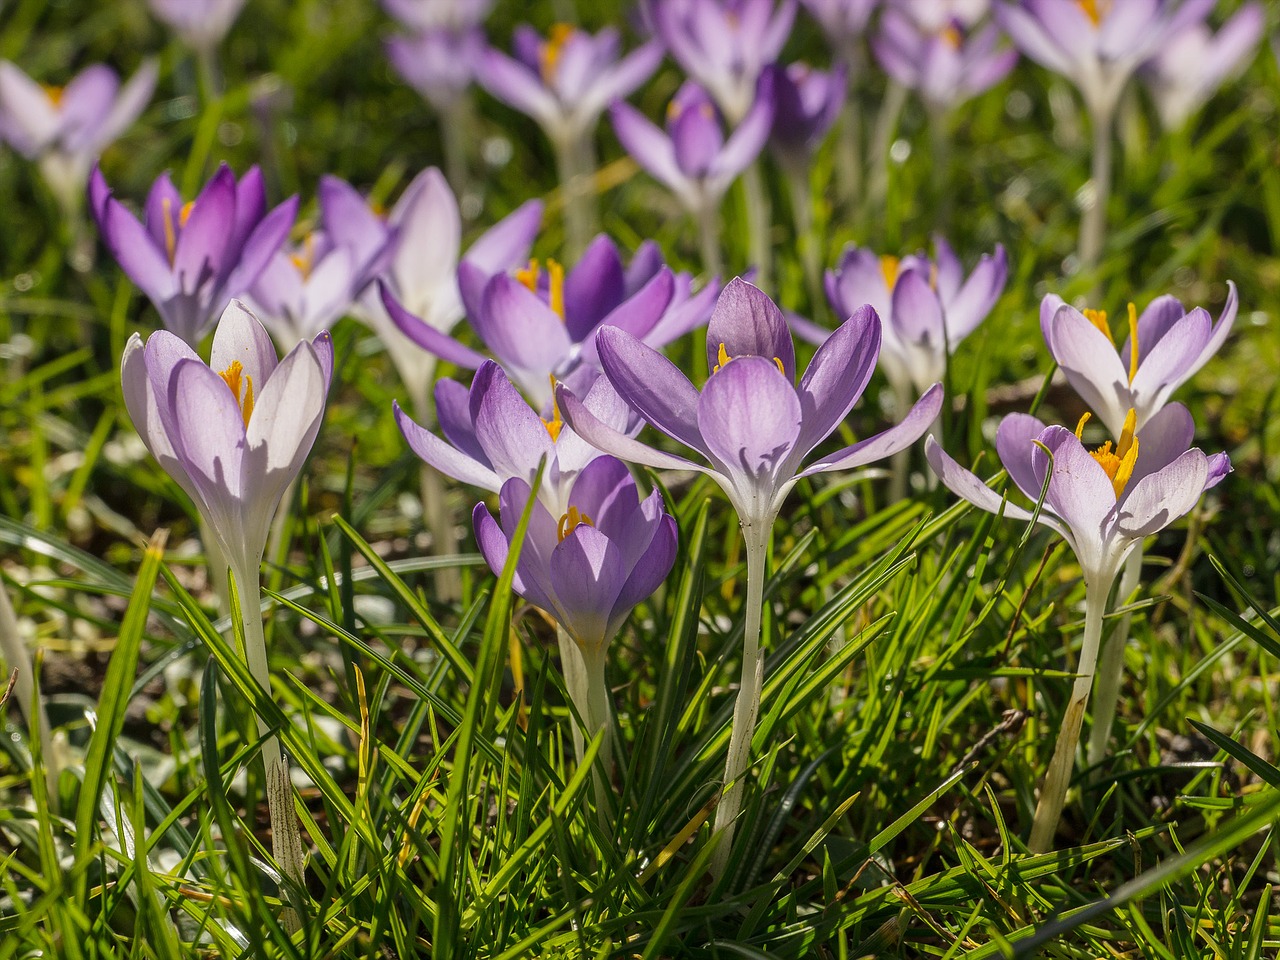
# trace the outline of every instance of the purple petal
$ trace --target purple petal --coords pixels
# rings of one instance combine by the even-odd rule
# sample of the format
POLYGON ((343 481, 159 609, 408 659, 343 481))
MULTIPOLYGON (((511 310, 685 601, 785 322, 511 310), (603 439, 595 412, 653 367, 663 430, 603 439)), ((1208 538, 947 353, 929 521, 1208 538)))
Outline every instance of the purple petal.
POLYGON ((485 290, 483 307, 478 314, 470 318, 473 328, 500 362, 513 368, 540 373, 544 376, 556 372, 571 350, 572 344, 562 319, 534 293, 513 277, 501 274, 494 277, 485 290))
MULTIPOLYGON (((961 466, 947 454, 931 435, 926 441, 925 448, 926 459, 942 484, 962 499, 985 511, 1018 520, 1027 521, 1033 516, 1030 512, 1008 501, 985 485, 976 475, 961 466)), ((1056 523, 1048 523, 1061 532, 1056 523)))
POLYGON ((296 217, 299 199, 294 195, 276 207, 252 228, 239 254, 239 260, 227 280, 226 293, 230 296, 236 296, 250 287, 285 241, 296 217))
POLYGON ((844 448, 822 459, 803 470, 799 475, 805 477, 821 472, 854 469, 886 458, 914 444, 929 428, 939 415, 943 400, 942 384, 934 384, 920 398, 900 423, 891 428, 871 437, 844 448))
POLYGON ((104 206, 103 227, 104 238, 124 273, 157 306, 178 294, 177 282, 164 250, 156 247, 149 233, 125 207, 113 198, 107 198, 104 206))
POLYGON ((600 234, 591 242, 577 264, 567 272, 564 281, 565 324, 570 339, 575 343, 585 340, 595 328, 622 300, 625 282, 621 258, 616 246, 608 236, 600 234))
POLYGON ((214 334, 210 366, 216 372, 221 373, 237 361, 241 364, 244 374, 251 378, 255 392, 261 392, 278 362, 275 348, 267 332, 259 320, 239 300, 233 300, 223 312, 214 334))
POLYGON ((1162 470, 1144 477, 1130 488, 1120 505, 1117 525, 1120 532, 1127 537, 1140 538, 1153 534, 1163 529, 1190 511, 1198 501, 1208 482, 1208 464, 1205 453, 1194 448, 1185 452, 1162 470))
POLYGON ((545 425, 496 364, 486 364, 477 372, 471 395, 476 438, 495 472, 502 478, 521 477, 532 484, 540 460, 553 452, 553 442, 545 425))
MULTIPOLYGON (((678 530, 675 518, 663 514, 646 549, 635 562, 628 578, 615 602, 609 618, 611 631, 616 631, 634 606, 642 600, 650 596, 667 577, 674 563, 677 548, 678 530)), ((659 496, 656 490, 653 496, 659 496)))
POLYGON ((596 335, 596 346, 602 367, 619 396, 632 407, 650 424, 673 438, 705 455, 708 451, 698 428, 699 392, 677 367, 659 353, 623 331, 605 325, 596 335))
POLYGON ((1194 422, 1189 410, 1182 403, 1171 403, 1161 409, 1147 420, 1137 431, 1138 455, 1130 482, 1134 483, 1143 477, 1159 471, 1172 462, 1189 448, 1193 442, 1195 429, 1194 422))
POLYGON ((717 367, 719 347, 723 345, 728 357, 756 356, 771 360, 775 358, 781 362, 785 377, 794 382, 795 372, 794 348, 790 332, 782 312, 769 297, 752 284, 739 277, 731 280, 720 295, 708 325, 707 336, 708 370, 717 367))
POLYGON ((626 461, 658 469, 693 470, 705 473, 712 473, 707 468, 681 457, 660 451, 636 440, 600 420, 575 396, 561 385, 557 388, 556 397, 564 420, 577 435, 596 448, 626 461))
MULTIPOLYGON (((455 448, 416 423, 402 409, 397 402, 393 402, 394 415, 401 432, 409 446, 418 457, 445 475, 461 482, 495 492, 500 489, 502 481, 495 472, 473 455, 455 448)), ((494 572, 501 572, 500 564, 494 572)))
POLYGON ((467 369, 477 369, 487 358, 432 327, 419 318, 412 315, 398 302, 384 282, 379 281, 378 286, 381 301, 396 327, 415 344, 446 361, 467 369))
POLYGON ((435 383, 434 394, 437 421, 446 440, 468 456, 489 467, 489 463, 475 436, 469 388, 452 379, 442 378, 435 383))
MULTIPOLYGON (((673 295, 674 279, 670 269, 664 266, 652 279, 635 294, 624 301, 600 321, 600 330, 607 326, 622 330, 644 342, 662 320, 673 295)), ((598 363, 595 336, 588 336, 581 344, 581 357, 588 363, 598 363)))
POLYGON ((740 496, 755 490, 771 499, 780 484, 791 478, 787 470, 800 437, 803 417, 800 400, 789 378, 780 373, 772 360, 757 355, 740 355, 710 377, 700 396, 697 409, 698 428, 709 452, 724 468, 740 496))
POLYGON ((1123 422, 1129 404, 1123 401, 1129 390, 1128 374, 1109 339, 1077 310, 1065 305, 1058 309, 1051 322, 1051 341, 1054 355, 1071 385, 1090 408, 1115 432, 1117 425, 1123 422))
POLYGON ((1158 405, 1179 384, 1185 380, 1190 370, 1203 353, 1210 339, 1212 331, 1210 315, 1201 308, 1195 308, 1176 324, 1143 355, 1143 345, 1139 341, 1139 366, 1131 385, 1133 393, 1148 398, 1158 405))
POLYGON ((1074 551, 1086 574, 1098 573, 1109 522, 1116 504, 1116 496, 1111 480, 1101 466, 1071 431, 1059 426, 1050 426, 1045 430, 1032 454, 1032 463, 1038 489, 1052 469, 1044 504, 1071 530, 1074 551))
POLYGON ((464 265, 470 264, 486 275, 496 274, 526 261, 541 222, 543 203, 539 200, 529 200, 489 229, 470 246, 463 258, 464 265))
POLYGON ((946 345, 942 307, 937 295, 929 284, 927 276, 917 270, 906 270, 899 275, 893 291, 891 321, 898 341, 921 348, 934 355, 945 356, 946 345))
POLYGON ((637 163, 652 176, 678 195, 686 205, 695 200, 694 187, 677 162, 674 144, 665 133, 632 106, 618 101, 611 107, 610 114, 616 136, 623 147, 637 163))
POLYGON ((609 616, 626 580, 627 574, 620 551, 607 537, 587 524, 580 524, 555 548, 550 559, 551 584, 565 620, 564 626, 579 643, 589 647, 605 643, 612 639, 608 632, 609 616))
POLYGON ((843 421, 865 389, 874 370, 881 343, 880 319, 869 306, 864 306, 832 333, 818 349, 802 377, 798 388, 804 419, 803 435, 798 445, 803 456, 818 445, 843 421))
POLYGON ((998 426, 995 444, 1000 461, 1017 487, 1033 502, 1038 502, 1042 491, 1042 478, 1038 479, 1032 466, 1032 455, 1037 441, 1046 428, 1045 424, 1036 417, 1021 413, 1011 413, 1003 418, 998 426))

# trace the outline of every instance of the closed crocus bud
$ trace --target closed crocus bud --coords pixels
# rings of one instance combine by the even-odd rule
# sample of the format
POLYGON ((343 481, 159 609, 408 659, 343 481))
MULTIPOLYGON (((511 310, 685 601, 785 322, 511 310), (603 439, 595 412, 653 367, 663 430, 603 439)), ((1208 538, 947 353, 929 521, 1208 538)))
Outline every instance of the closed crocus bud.
POLYGON ((815 70, 803 63, 795 63, 776 73, 774 118, 770 138, 773 151, 785 165, 798 170, 807 170, 810 161, 835 122, 844 104, 848 73, 842 65, 830 71, 815 70))

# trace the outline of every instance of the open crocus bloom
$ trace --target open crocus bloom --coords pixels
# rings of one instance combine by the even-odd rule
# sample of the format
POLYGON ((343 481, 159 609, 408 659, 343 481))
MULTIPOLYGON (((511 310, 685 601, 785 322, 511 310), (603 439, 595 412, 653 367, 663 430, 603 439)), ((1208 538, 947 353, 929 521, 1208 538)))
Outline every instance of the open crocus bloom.
POLYGON ((880 0, 799 0, 821 27, 831 46, 839 55, 846 56, 865 32, 871 17, 880 0))
POLYGON ((297 475, 312 446, 322 419, 334 361, 328 333, 300 343, 279 362, 269 335, 253 315, 236 300, 226 308, 214 334, 210 364, 202 361, 184 341, 165 330, 154 333, 145 342, 135 333, 127 343, 122 360, 122 385, 129 416, 156 460, 187 493, 217 537, 244 590, 247 576, 254 585, 270 525, 283 493, 297 475))
MULTIPOLYGON (((707 321, 717 289, 715 282, 692 294, 690 278, 671 272, 652 245, 644 246, 628 270, 614 242, 602 234, 591 243, 578 263, 567 271, 555 260, 531 261, 526 269, 490 276, 474 265, 464 262, 457 275, 471 326, 514 382, 539 409, 550 410, 552 398, 551 382, 576 376, 578 385, 597 363, 595 331, 606 324, 624 328, 653 347, 661 347, 707 321)), ((415 317, 384 289, 384 304, 401 331, 423 349, 465 368, 478 369, 487 358, 415 317)))
POLYGON ((1018 0, 998 3, 995 8, 996 20, 1026 56, 1071 80, 1079 88, 1088 107, 1095 117, 1110 115, 1132 73, 1162 48, 1169 38, 1194 23, 1204 20, 1216 0, 1018 0))
POLYGON ((971 32, 960 20, 946 21, 934 28, 924 26, 910 16, 910 9, 890 9, 885 11, 872 47, 879 63, 894 80, 919 94, 931 110, 947 110, 987 90, 1006 76, 1016 63, 1019 54, 1013 48, 999 48, 1000 30, 992 23, 971 32))
MULTIPOLYGON (((870 304, 884 320, 881 362, 897 393, 922 389, 944 376, 947 355, 985 319, 1003 292, 1009 268, 1004 248, 998 244, 992 254, 985 254, 966 279, 961 263, 944 237, 934 235, 935 257, 932 261, 920 254, 905 257, 879 256, 864 248, 847 247, 836 269, 826 272, 827 297, 837 316, 850 316, 860 304, 870 304)), ((821 345, 830 332, 814 324, 793 318, 793 326, 802 338, 821 345)))
MULTIPOLYGON (((419 426, 395 403, 395 413, 400 429, 412 449, 423 460, 451 478, 497 493, 510 478, 520 478, 531 485, 542 461, 546 459, 539 499, 557 516, 569 509, 569 494, 576 478, 600 453, 565 425, 556 406, 548 419, 534 411, 495 362, 487 359, 478 369, 469 390, 456 380, 440 379, 435 386, 436 413, 443 438, 419 426)), ((584 397, 584 404, 598 419, 621 432, 633 435, 642 425, 604 378, 598 378, 584 397)))
POLYGON ((195 50, 206 53, 223 40, 247 0, 147 0, 155 17, 168 25, 181 40, 195 50))
MULTIPOLYGON (((587 464, 570 487, 568 507, 555 516, 540 498, 535 503, 516 569, 514 591, 556 619, 586 654, 600 653, 614 637, 632 608, 656 589, 669 573, 676 555, 677 527, 656 490, 641 502, 636 485, 623 463, 604 455, 587 464)), ((504 482, 499 499, 501 520, 495 520, 484 503, 477 504, 472 516, 481 553, 494 573, 501 573, 514 535, 531 493, 527 481, 515 477, 504 482)))
POLYGON ((651 41, 619 60, 620 38, 616 29, 607 28, 594 35, 567 24, 557 24, 545 39, 526 24, 516 28, 514 39, 515 60, 493 48, 483 52, 477 66, 477 81, 494 96, 534 119, 554 143, 561 145, 573 144, 590 134, 604 109, 614 100, 628 96, 648 78, 662 60, 662 45, 651 41))
POLYGON ((454 105, 473 82, 479 62, 486 48, 484 33, 477 27, 455 28, 441 26, 419 30, 409 35, 395 35, 385 41, 386 56, 398 74, 438 111, 444 112, 454 105))
MULTIPOLYGON (((1048 426, 1028 414, 1009 414, 998 427, 996 445, 1002 464, 1020 491, 1033 502, 1039 501, 1046 477, 1050 478, 1038 521, 1059 533, 1068 542, 1081 566, 1087 585, 1105 596, 1128 552, 1145 538, 1160 531, 1190 511, 1205 490, 1219 483, 1232 468, 1225 452, 1209 456, 1191 446, 1195 424, 1186 408, 1175 402, 1151 418, 1136 437, 1134 411, 1129 411, 1115 447, 1109 441, 1091 452, 1080 440, 1087 413, 1074 432, 1060 426, 1048 426)), ((937 476, 953 493, 984 510, 1020 520, 1031 520, 1031 511, 1008 502, 948 456, 931 436, 926 444, 926 457, 937 476)))
POLYGON ((115 71, 101 63, 82 70, 64 88, 38 84, 10 61, 0 61, 0 137, 27 159, 41 161, 43 174, 61 201, 80 200, 91 169, 98 156, 138 118, 152 97, 158 73, 156 62, 148 59, 122 87, 115 71))
POLYGON ((222 165, 194 201, 185 203, 166 173, 158 178, 147 195, 144 224, 113 197, 99 169, 94 169, 89 186, 90 204, 106 245, 127 276, 147 295, 169 330, 194 347, 232 299, 248 290, 286 238, 297 211, 297 197, 291 197, 268 213, 262 176, 255 165, 238 181, 227 165, 222 165))
POLYGON ((1129 336, 1118 349, 1105 312, 1092 310, 1079 311, 1051 293, 1042 301, 1040 315, 1042 331, 1049 350, 1073 388, 1114 434, 1120 432, 1129 408, 1134 409, 1140 431, 1168 401, 1173 391, 1203 366, 1221 347, 1232 328, 1239 305, 1235 283, 1228 282, 1228 298, 1216 324, 1202 307, 1189 311, 1171 294, 1155 298, 1139 316, 1133 304, 1128 305, 1129 336))
POLYGON ((796 11, 796 0, 784 0, 775 7, 775 0, 649 0, 655 30, 673 57, 690 78, 709 92, 731 123, 736 125, 744 120, 757 96, 758 81, 767 67, 776 61, 790 33, 796 11))
POLYGON ((723 488, 735 506, 745 528, 768 531, 787 493, 799 479, 823 472, 851 469, 883 459, 916 441, 942 408, 941 384, 933 385, 897 426, 802 466, 808 455, 838 427, 866 388, 880 351, 880 320, 869 306, 860 308, 820 347, 797 385, 793 342, 782 312, 764 293, 738 277, 727 286, 718 300, 707 331, 708 364, 713 371, 700 392, 674 364, 623 330, 606 326, 597 334, 597 348, 604 371, 619 394, 652 426, 701 454, 709 466, 653 448, 606 425, 562 385, 558 392, 563 417, 586 441, 617 457, 660 469, 696 470, 708 474, 723 488))

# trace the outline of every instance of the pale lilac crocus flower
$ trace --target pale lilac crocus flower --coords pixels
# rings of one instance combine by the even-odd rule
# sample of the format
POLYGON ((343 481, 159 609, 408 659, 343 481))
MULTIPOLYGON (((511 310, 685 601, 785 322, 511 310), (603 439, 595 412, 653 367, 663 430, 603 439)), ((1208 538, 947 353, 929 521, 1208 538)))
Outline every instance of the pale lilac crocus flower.
MULTIPOLYGON (((1063 536, 1081 566, 1086 592, 1086 622, 1080 657, 1063 724, 1036 810, 1028 847, 1035 853, 1045 853, 1051 846, 1069 785, 1076 749, 1095 674, 1108 595, 1127 554, 1194 508, 1204 491, 1221 481, 1232 468, 1226 454, 1207 455, 1190 445, 1195 431, 1191 416, 1182 404, 1172 404, 1150 419, 1139 440, 1135 435, 1135 414, 1130 411, 1114 449, 1110 441, 1090 452, 1080 439, 1088 413, 1073 432, 1060 426, 1047 426, 1030 415, 1013 414, 1002 420, 995 440, 1000 459, 1017 488, 1033 502, 1044 502, 1035 519, 1063 536)), ((984 510, 1025 521, 1033 519, 1032 511, 1010 503, 949 457, 931 436, 926 445, 927 459, 943 484, 957 495, 984 510)))
POLYGON ((903 4, 886 10, 881 18, 879 31, 872 40, 872 49, 882 68, 898 83, 918 93, 931 114, 946 113, 966 100, 986 91, 1005 77, 1017 62, 1018 54, 1015 49, 999 47, 1000 29, 991 23, 971 31, 957 19, 935 28, 921 26, 910 15, 910 4, 903 4))
POLYGON ((968 31, 990 12, 993 0, 887 0, 886 7, 908 15, 921 29, 934 33, 955 26, 968 31))
POLYGON ((1178 129, 1211 98, 1220 86, 1243 71, 1249 63, 1265 29, 1265 12, 1261 3, 1251 2, 1245 4, 1226 20, 1215 35, 1204 21, 1190 23, 1167 40, 1141 70, 1141 75, 1152 97, 1162 124, 1169 132, 1178 129))
POLYGON ((100 154, 135 122, 150 101, 159 71, 155 60, 146 60, 123 86, 114 70, 100 63, 80 71, 65 87, 37 84, 12 62, 0 60, 0 137, 25 158, 39 162, 41 173, 65 212, 79 214, 89 173, 100 154))
POLYGON ((800 0, 801 4, 820 25, 833 51, 848 63, 855 59, 850 53, 858 44, 866 32, 871 17, 881 0, 800 0))
POLYGON ((717 809, 716 830, 724 831, 712 870, 718 877, 724 871, 742 798, 763 678, 760 632, 765 561, 773 524, 787 495, 799 480, 825 472, 854 469, 878 461, 916 442, 939 412, 942 401, 941 384, 933 385, 897 426, 807 463, 811 454, 845 419, 869 382, 880 348, 880 320, 869 306, 860 308, 820 347, 797 384, 793 341, 781 310, 757 288, 739 278, 731 281, 719 298, 707 330, 708 365, 713 371, 700 392, 673 363, 623 330, 606 326, 596 336, 602 368, 616 390, 650 425, 697 452, 707 465, 651 447, 603 424, 563 385, 558 391, 560 408, 567 423, 585 440, 605 452, 656 469, 694 470, 706 474, 722 488, 737 511, 746 546, 747 564, 743 666, 725 772, 727 790, 717 809))
POLYGON ((675 94, 667 109, 665 133, 631 105, 619 101, 611 109, 614 131, 622 145, 646 171, 670 190, 699 223, 704 268, 715 275, 721 272, 719 237, 719 208, 730 185, 752 165, 769 139, 775 111, 775 77, 772 70, 761 75, 756 100, 741 122, 726 140, 720 114, 705 89, 689 80, 675 94))
POLYGON ((145 219, 141 222, 114 197, 99 169, 92 171, 89 187, 90 206, 107 247, 123 271, 153 303, 167 328, 194 348, 232 299, 246 293, 287 237, 297 211, 296 195, 268 212, 262 175, 255 165, 239 181, 224 163, 193 201, 185 203, 166 172, 153 183, 145 205, 145 219))
POLYGON ((479 26, 488 16, 496 0, 382 0, 382 5, 388 14, 411 30, 427 30, 439 28, 459 29, 479 26))
MULTIPOLYGON (((310 451, 322 421, 333 364, 332 343, 327 333, 300 343, 280 362, 266 329, 237 301, 225 309, 215 332, 210 363, 203 362, 185 341, 167 331, 154 332, 145 342, 135 333, 125 346, 121 374, 125 405, 139 434, 157 461, 190 497, 215 541, 211 555, 221 554, 229 566, 242 601, 245 654, 254 678, 269 692, 270 678, 260 606, 260 566, 269 528, 283 493, 296 477, 310 451)), ((302 853, 287 764, 275 734, 263 740, 274 854, 285 875, 301 884, 303 877, 302 853)), ((260 733, 270 729, 259 719, 260 733)))
POLYGON ((202 56, 209 56, 213 50, 224 38, 247 0, 148 0, 152 13, 172 30, 186 44, 202 56))
POLYGON ((477 67, 486 48, 483 32, 475 27, 453 28, 441 26, 386 38, 385 47, 389 61, 403 80, 423 97, 443 118, 457 120, 453 111, 475 79, 477 67))

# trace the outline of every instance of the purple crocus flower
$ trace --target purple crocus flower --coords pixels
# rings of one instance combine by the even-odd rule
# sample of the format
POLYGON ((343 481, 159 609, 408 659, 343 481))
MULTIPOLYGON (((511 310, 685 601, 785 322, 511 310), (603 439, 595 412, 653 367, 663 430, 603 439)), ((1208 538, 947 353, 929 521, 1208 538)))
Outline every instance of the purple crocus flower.
POLYGON ((492 95, 536 120, 559 150, 575 146, 591 133, 604 109, 613 101, 628 95, 641 85, 658 66, 664 53, 660 44, 651 41, 620 59, 620 36, 617 30, 609 27, 594 35, 567 24, 557 24, 546 39, 527 25, 517 26, 514 36, 515 59, 491 48, 482 55, 477 68, 477 79, 492 95))
POLYGON ((0 137, 27 159, 40 161, 42 174, 65 208, 79 207, 90 172, 99 155, 137 119, 151 99, 158 73, 155 60, 146 60, 122 87, 117 72, 100 63, 82 70, 64 88, 38 84, 10 61, 0 61, 0 137))
POLYGON ((206 54, 221 42, 238 16, 247 0, 148 0, 152 13, 173 30, 182 41, 195 50, 206 54))
POLYGON ((675 94, 667 110, 665 133, 634 108, 621 101, 610 108, 615 132, 622 145, 648 173, 671 190, 686 208, 700 216, 714 215, 731 184, 756 159, 769 137, 775 113, 775 74, 769 70, 760 76, 759 91, 750 110, 726 141, 719 113, 705 89, 689 80, 675 94))
POLYGON ((990 12, 993 0, 887 0, 886 6, 908 15, 923 30, 933 33, 941 32, 949 27, 956 27, 968 31, 990 12))
MULTIPOLYGON (((551 381, 577 377, 577 385, 584 390, 597 363, 595 332, 604 325, 620 326, 657 349, 707 321, 718 287, 713 281, 694 294, 689 276, 675 274, 662 262, 654 246, 646 245, 627 269, 614 242, 602 234, 591 243, 582 259, 566 272, 557 261, 531 261, 527 269, 492 276, 474 264, 462 263, 457 274, 470 325, 521 390, 542 410, 549 410, 553 399, 551 381)), ((402 332, 426 351, 465 368, 478 369, 487 357, 444 334, 404 308, 388 288, 383 290, 383 303, 402 332)))
POLYGON ((193 347, 233 298, 247 291, 285 240, 297 211, 297 197, 291 197, 268 213, 262 176, 255 165, 239 181, 224 163, 193 202, 185 203, 166 173, 155 181, 146 200, 145 225, 114 198, 99 169, 94 168, 89 185, 90 205, 106 245, 127 276, 149 297, 168 329, 193 347))
MULTIPOLYGON (((860 304, 869 304, 884 319, 881 363, 900 400, 942 378, 948 354, 986 318, 1004 289, 1009 269, 1004 248, 998 244, 992 254, 984 254, 967 279, 955 252, 941 235, 934 235, 935 258, 931 261, 921 253, 905 257, 879 256, 863 248, 847 246, 836 269, 826 272, 827 297, 837 316, 850 316, 860 304)), ((817 345, 825 341, 830 332, 814 324, 793 317, 792 324, 801 336, 817 345)))
POLYGON ((1138 67, 1157 53, 1171 38, 1190 25, 1204 20, 1216 0, 1028 0, 1002 1, 995 6, 996 20, 1024 55, 1071 80, 1077 86, 1094 118, 1110 118, 1126 83, 1138 67))
MULTIPOLYGON (((416 424, 396 403, 394 407, 398 425, 411 448, 420 458, 450 478, 497 493, 508 479, 519 478, 531 485, 545 459, 539 499, 557 517, 569 509, 570 495, 576 478, 600 453, 566 426, 556 405, 550 418, 543 418, 528 404, 496 362, 487 359, 476 372, 469 390, 456 380, 442 379, 435 384, 436 413, 443 438, 416 424)), ((605 378, 597 378, 582 401, 595 417, 619 432, 633 435, 641 424, 605 378)))
POLYGON ((392 36, 386 40, 385 47, 388 58, 400 77, 441 113, 447 113, 459 100, 474 80, 479 62, 486 48, 484 33, 477 27, 454 28, 441 26, 421 30, 409 35, 392 36))
POLYGON ((883 69, 902 86, 918 92, 928 108, 937 111, 946 111, 992 87, 1006 76, 1016 63, 1019 54, 1013 48, 999 48, 1000 30, 992 23, 971 32, 957 18, 936 29, 922 27, 911 17, 897 8, 886 9, 881 19, 879 32, 872 41, 872 48, 883 69))
POLYGON ((1169 131, 1181 127, 1191 115, 1200 109, 1223 83, 1242 72, 1250 61, 1265 29, 1265 13, 1261 3, 1252 2, 1242 5, 1214 35, 1205 22, 1192 22, 1163 42, 1158 52, 1141 70, 1164 127, 1169 131))
POLYGON ((439 28, 459 29, 478 26, 486 19, 496 0, 382 0, 382 5, 388 14, 412 30, 429 30, 439 28))
POLYGON ((690 78, 709 92, 732 125, 742 123, 757 100, 757 85, 766 68, 777 60, 790 33, 796 11, 796 0, 784 0, 775 7, 775 0, 650 0, 652 18, 657 34, 673 57, 690 78))
POLYGON ((774 74, 774 111, 770 142, 775 153, 784 165, 794 170, 807 171, 812 158, 834 124, 844 104, 848 80, 847 68, 841 64, 830 71, 814 70, 807 64, 797 62, 774 74))
POLYGON ((821 27, 832 49, 842 56, 848 55, 865 33, 871 17, 881 0, 799 0, 821 27))
POLYGON ((1155 298, 1139 316, 1133 303, 1128 306, 1129 337, 1117 348, 1105 311, 1086 310, 1081 312, 1051 293, 1043 299, 1040 310, 1041 328, 1051 356, 1058 363, 1073 388, 1114 435, 1120 433, 1129 409, 1136 411, 1137 430, 1141 431, 1163 408, 1176 388, 1185 382, 1219 350, 1230 332, 1239 307, 1235 283, 1228 282, 1228 298, 1216 323, 1200 306, 1189 311, 1171 294, 1155 298))

